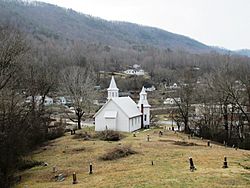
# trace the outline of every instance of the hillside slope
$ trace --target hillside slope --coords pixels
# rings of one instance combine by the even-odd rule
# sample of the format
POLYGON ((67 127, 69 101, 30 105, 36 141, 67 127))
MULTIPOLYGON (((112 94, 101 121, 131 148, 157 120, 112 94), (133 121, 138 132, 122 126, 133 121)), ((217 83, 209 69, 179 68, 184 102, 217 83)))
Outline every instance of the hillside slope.
POLYGON ((112 22, 78 13, 70 9, 61 8, 57 6, 40 2, 26 3, 16 0, 0 0, 0 24, 12 23, 14 25, 31 34, 35 37, 39 39, 41 35, 58 40, 66 40, 81 41, 89 43, 102 43, 102 44, 125 48, 130 48, 139 45, 152 46, 158 48, 162 48, 174 50, 180 49, 183 50, 196 53, 203 52, 207 52, 211 50, 211 48, 199 42, 184 36, 171 33, 160 29, 124 22, 112 22))
MULTIPOLYGON (((157 188, 202 187, 218 187, 222 188, 235 187, 247 187, 249 184, 250 173, 249 169, 250 161, 250 152, 245 150, 237 150, 212 143, 211 147, 207 147, 207 140, 202 140, 196 137, 189 139, 187 135, 180 133, 174 134, 174 132, 161 129, 154 129, 147 131, 140 131, 135 138, 132 134, 126 134, 127 137, 118 142, 111 142, 96 140, 73 139, 75 135, 67 135, 56 140, 34 152, 31 159, 35 160, 47 162, 49 166, 40 166, 34 167, 21 173, 23 179, 16 187, 35 187, 39 188, 50 187, 56 188, 81 187, 153 187, 157 188), (115 147, 129 146, 138 153, 137 154, 114 160, 108 161, 104 161, 99 158, 107 152, 115 147), (194 164, 197 169, 193 173, 189 169, 189 160, 190 155, 194 159, 194 164), (55 176, 62 173, 66 179, 61 182, 57 182, 55 176), (76 171, 78 184, 72 184, 72 173, 76 171), (224 156, 226 156, 228 161, 228 168, 222 168, 223 164, 224 156), (93 175, 88 175, 89 165, 91 161, 93 165, 93 175), (55 173, 52 172, 53 165, 59 170, 55 173), (159 137, 159 130, 164 131, 163 135, 159 137), (150 142, 146 141, 148 133, 150 137, 150 142)), ((90 130, 81 130, 86 131, 91 134, 90 130)), ((80 134, 78 130, 76 134, 80 134)))

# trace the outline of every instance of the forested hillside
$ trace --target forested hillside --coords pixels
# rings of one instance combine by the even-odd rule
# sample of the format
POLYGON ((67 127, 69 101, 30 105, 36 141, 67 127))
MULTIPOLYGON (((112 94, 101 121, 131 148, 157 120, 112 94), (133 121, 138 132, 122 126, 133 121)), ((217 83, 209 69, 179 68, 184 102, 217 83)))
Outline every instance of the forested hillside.
POLYGON ((26 32, 33 35, 34 38, 41 40, 45 37, 67 42, 76 40, 91 43, 100 43, 117 47, 125 48, 135 48, 139 45, 145 46, 149 46, 174 50, 184 50, 195 53, 202 52, 209 52, 211 48, 199 42, 184 36, 171 33, 160 29, 123 22, 112 22, 82 14, 69 9, 61 8, 57 6, 40 2, 26 3, 14 0, 14 1, 0 0, 0 23, 11 23, 26 32))

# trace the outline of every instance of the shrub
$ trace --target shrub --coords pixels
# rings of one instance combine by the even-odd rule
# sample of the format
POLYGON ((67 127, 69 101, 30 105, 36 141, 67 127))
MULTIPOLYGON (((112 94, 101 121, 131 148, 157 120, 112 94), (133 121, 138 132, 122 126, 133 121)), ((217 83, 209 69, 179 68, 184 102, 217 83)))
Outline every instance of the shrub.
POLYGON ((78 139, 89 140, 93 137, 92 135, 85 131, 84 133, 80 132, 82 133, 76 133, 73 137, 74 139, 78 139))
POLYGON ((136 151, 132 150, 130 146, 119 146, 117 147, 116 147, 108 151, 108 152, 99 158, 102 160, 114 160, 125 157, 130 155, 138 153, 136 151))
POLYGON ((45 163, 41 161, 30 160, 26 160, 22 159, 20 160, 19 161, 17 165, 18 170, 24 170, 29 169, 36 166, 39 166, 45 163))
POLYGON ((64 135, 65 129, 65 127, 63 126, 56 126, 54 127, 49 129, 47 136, 48 140, 52 140, 60 137, 64 135))
POLYGON ((96 136, 98 138, 101 140, 108 141, 119 141, 123 137, 119 132, 111 130, 107 130, 99 132, 98 132, 96 136))

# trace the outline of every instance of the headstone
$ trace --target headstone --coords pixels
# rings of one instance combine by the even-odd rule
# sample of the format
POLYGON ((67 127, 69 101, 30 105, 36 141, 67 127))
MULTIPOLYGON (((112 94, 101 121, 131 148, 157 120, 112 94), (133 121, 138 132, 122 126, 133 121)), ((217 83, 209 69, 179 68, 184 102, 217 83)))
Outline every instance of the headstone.
POLYGON ((57 181, 61 181, 60 182, 65 180, 65 178, 63 174, 60 174, 54 177, 58 178, 57 179, 57 181))
POLYGON ((89 168, 89 174, 92 174, 93 172, 92 163, 90 163, 89 168))
POLYGON ((147 138, 148 143, 150 139, 149 134, 148 133, 147 138))
POLYGON ((159 131, 159 136, 160 138, 163 134, 163 132, 161 131, 159 131))
POLYGON ((224 156, 223 168, 228 168, 227 159, 227 158, 228 157, 224 156))
POLYGON ((57 172, 56 166, 53 166, 53 170, 52 168, 53 172, 53 173, 57 172))
POLYGON ((77 180, 76 173, 74 171, 73 176, 73 182, 71 183, 76 184, 78 183, 77 180))
POLYGON ((190 167, 190 171, 194 172, 192 171, 196 170, 195 166, 194 165, 192 157, 189 157, 190 167))

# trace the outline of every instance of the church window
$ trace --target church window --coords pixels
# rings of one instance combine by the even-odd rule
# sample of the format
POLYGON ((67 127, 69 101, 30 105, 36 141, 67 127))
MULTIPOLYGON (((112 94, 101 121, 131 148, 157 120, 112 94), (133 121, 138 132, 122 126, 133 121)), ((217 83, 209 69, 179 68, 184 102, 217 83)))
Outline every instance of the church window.
POLYGON ((144 115, 144 121, 148 120, 147 119, 147 115, 144 115))

